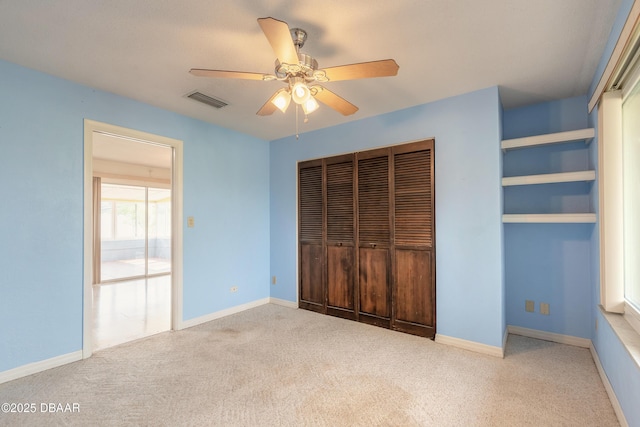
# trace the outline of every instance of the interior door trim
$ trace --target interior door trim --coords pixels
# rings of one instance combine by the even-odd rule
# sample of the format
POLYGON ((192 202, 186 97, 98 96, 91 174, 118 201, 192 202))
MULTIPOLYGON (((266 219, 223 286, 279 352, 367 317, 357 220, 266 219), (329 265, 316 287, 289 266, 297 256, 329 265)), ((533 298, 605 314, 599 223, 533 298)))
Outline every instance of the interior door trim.
POLYGON ((135 140, 171 147, 173 152, 172 161, 172 182, 171 186, 172 194, 172 274, 171 330, 178 330, 183 329, 183 213, 183 141, 149 133, 91 120, 85 118, 84 123, 84 233, 83 250, 84 257, 83 268, 83 311, 82 356, 84 360, 92 355, 93 291, 93 248, 92 215, 93 207, 92 192, 93 170, 93 132, 116 135, 135 140))

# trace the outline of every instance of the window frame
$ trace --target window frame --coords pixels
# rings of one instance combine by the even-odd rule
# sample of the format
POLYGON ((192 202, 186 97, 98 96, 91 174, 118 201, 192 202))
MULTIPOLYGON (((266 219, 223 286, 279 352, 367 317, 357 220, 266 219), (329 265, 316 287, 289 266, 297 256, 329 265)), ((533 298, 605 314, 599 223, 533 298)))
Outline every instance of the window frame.
POLYGON ((600 257, 600 302, 605 311, 623 314, 625 309, 624 290, 623 232, 622 144, 622 119, 621 115, 622 97, 621 91, 617 90, 603 93, 598 110, 598 179, 599 213, 600 257))
MULTIPOLYGON (((629 66, 628 77, 623 78, 621 85, 622 95, 622 101, 621 110, 625 102, 634 89, 640 85, 640 53, 635 55, 635 56, 629 66)), ((640 310, 625 297, 624 316, 628 323, 640 334, 640 310)), ((626 296, 626 280, 623 289, 626 296)), ((623 148, 622 146, 624 156, 624 145, 623 148)))
POLYGON ((632 327, 640 335, 640 311, 638 310, 632 305, 625 301, 625 305, 624 318, 632 327))
POLYGON ((635 86, 640 84, 640 52, 628 64, 627 68, 621 71, 622 78, 614 89, 604 93, 600 101, 598 113, 599 167, 600 254, 600 303, 606 311, 623 314, 625 319, 639 335, 640 333, 640 311, 625 298, 624 233, 624 200, 623 187, 624 183, 623 160, 624 155, 622 111, 624 102, 635 86))

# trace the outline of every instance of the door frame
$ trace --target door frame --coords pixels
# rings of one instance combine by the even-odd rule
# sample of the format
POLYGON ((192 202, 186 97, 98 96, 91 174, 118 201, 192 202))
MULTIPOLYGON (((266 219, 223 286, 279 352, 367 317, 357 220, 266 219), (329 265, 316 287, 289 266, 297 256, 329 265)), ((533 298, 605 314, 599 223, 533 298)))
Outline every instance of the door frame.
POLYGON ((156 144, 172 148, 171 186, 172 202, 172 231, 171 312, 171 330, 179 330, 183 328, 183 231, 182 227, 183 217, 183 141, 149 133, 91 120, 85 118, 84 123, 84 215, 83 274, 83 307, 82 358, 86 359, 92 355, 93 308, 93 202, 92 191, 93 169, 93 132, 115 135, 138 141, 156 144))

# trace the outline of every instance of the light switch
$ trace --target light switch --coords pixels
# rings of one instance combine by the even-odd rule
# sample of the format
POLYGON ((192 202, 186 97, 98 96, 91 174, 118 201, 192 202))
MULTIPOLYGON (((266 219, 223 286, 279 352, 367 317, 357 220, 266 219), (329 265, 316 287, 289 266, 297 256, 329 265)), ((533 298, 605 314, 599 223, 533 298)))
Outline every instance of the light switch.
POLYGON ((195 224, 193 216, 189 216, 187 219, 187 224, 189 228, 193 228, 195 224))

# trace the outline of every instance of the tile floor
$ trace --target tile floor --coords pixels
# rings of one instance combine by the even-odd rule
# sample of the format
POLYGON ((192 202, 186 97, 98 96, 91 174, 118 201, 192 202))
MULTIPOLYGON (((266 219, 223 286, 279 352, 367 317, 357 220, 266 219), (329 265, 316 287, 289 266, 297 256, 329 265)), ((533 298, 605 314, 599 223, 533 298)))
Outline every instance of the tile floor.
POLYGON ((98 285, 93 286, 93 351, 95 351, 140 338, 169 330, 171 326, 171 275, 98 285))
MULTIPOLYGON (((129 277, 145 276, 145 269, 144 258, 140 259, 126 259, 114 261, 101 262, 101 281, 116 280, 129 277)), ((148 263, 148 275, 167 273, 171 272, 171 260, 163 258, 149 258, 148 263)))

